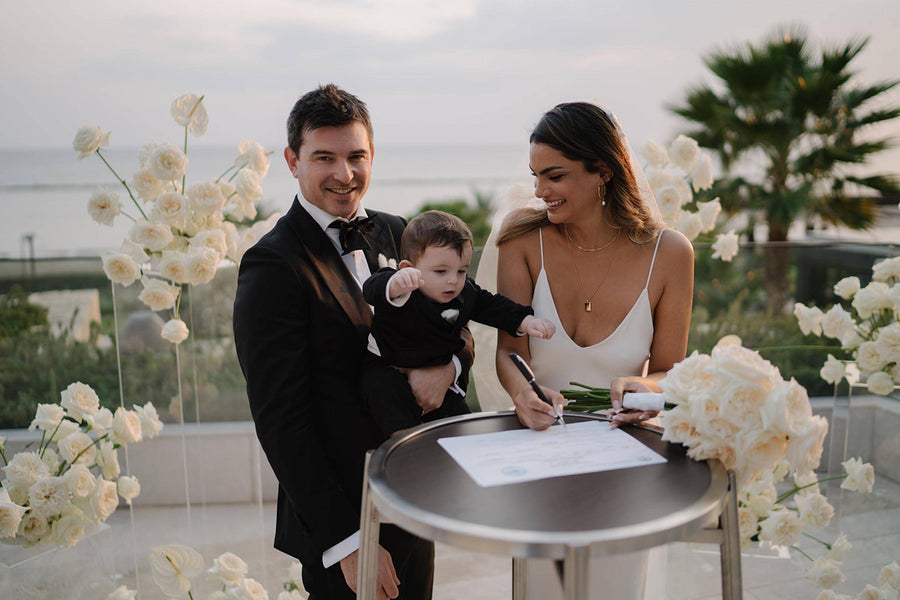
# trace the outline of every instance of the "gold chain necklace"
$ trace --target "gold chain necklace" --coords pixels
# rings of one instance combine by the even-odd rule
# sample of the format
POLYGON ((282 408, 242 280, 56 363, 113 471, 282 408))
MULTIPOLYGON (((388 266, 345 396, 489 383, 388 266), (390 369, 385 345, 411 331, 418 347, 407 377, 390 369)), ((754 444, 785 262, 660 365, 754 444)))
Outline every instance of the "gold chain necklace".
POLYGON ((603 250, 607 248, 614 243, 617 239, 621 230, 622 229, 617 229, 614 237, 609 241, 601 246, 597 248, 585 248, 578 244, 570 235, 568 231, 567 225, 564 224, 564 232, 567 240, 581 251, 586 252, 595 252, 603 250))
MULTIPOLYGON (((584 303, 584 308, 585 312, 592 312, 592 299, 603 285, 607 277, 613 263, 618 246, 614 247, 614 248, 606 269, 599 283, 595 289, 587 298, 584 303)), ((579 288, 582 294, 584 290, 583 281, 577 267, 577 263, 574 252, 570 245, 570 250, 572 250, 573 268, 579 281, 579 288)), ((608 242, 604 247, 609 246, 608 242)), ((615 241, 616 237, 612 240, 615 241)))

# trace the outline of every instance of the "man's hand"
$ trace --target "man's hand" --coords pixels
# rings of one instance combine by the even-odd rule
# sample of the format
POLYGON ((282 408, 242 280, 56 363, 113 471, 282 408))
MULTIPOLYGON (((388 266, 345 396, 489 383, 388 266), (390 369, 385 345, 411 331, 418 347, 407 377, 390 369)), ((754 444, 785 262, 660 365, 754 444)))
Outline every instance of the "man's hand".
POLYGON ((555 325, 549 320, 528 315, 523 320, 519 326, 518 331, 529 336, 544 339, 549 339, 555 334, 555 325))
MULTIPOLYGON (((395 598, 399 595, 399 581, 389 551, 378 545, 378 555, 376 596, 378 600, 384 600, 395 598)), ((356 594, 358 590, 358 571, 359 551, 356 550, 339 562, 347 586, 356 594)))
POLYGON ((423 410, 423 415, 440 407, 448 389, 453 382, 456 372, 453 362, 443 365, 411 369, 404 369, 411 389, 415 397, 417 403, 423 410))
POLYGON ((391 300, 404 296, 417 289, 424 284, 420 271, 413 267, 406 267, 401 269, 390 278, 389 283, 388 295, 391 300))

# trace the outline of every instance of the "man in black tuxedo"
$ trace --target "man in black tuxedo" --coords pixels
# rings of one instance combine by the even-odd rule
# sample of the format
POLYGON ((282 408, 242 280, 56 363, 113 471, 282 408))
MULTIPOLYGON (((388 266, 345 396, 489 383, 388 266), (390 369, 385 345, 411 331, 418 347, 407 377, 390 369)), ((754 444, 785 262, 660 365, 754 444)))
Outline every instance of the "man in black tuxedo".
MULTIPOLYGON (((383 440, 372 418, 363 410, 359 382, 372 314, 361 293, 361 283, 380 266, 397 259, 404 219, 364 208, 360 205, 368 186, 373 154, 371 123, 364 102, 330 83, 299 98, 288 119, 288 145, 283 155, 301 190, 287 214, 242 258, 234 309, 234 335, 258 437, 279 482, 275 547, 299 559, 303 565, 303 580, 312 600, 355 598, 362 475, 365 453, 383 440)), ((434 545, 391 526, 382 526, 378 573, 378 598, 430 599, 431 595, 434 545)), ((446 389, 464 370, 456 359, 450 364, 409 372, 410 384, 424 413, 440 406, 446 389)), ((461 359, 471 365, 471 344, 461 359)))

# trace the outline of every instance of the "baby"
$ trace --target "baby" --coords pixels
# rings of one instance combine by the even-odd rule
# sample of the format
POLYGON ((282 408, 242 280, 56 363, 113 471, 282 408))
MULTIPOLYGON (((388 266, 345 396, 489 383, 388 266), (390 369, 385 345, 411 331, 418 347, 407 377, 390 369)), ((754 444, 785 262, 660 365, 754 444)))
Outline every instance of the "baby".
POLYGON ((470 319, 506 331, 515 336, 526 335, 549 340, 556 328, 549 320, 534 317, 532 309, 480 288, 467 275, 473 251, 473 237, 465 223, 455 216, 441 211, 428 211, 417 216, 407 225, 401 238, 400 269, 383 268, 373 275, 363 285, 364 298, 375 309, 369 341, 369 354, 363 366, 362 395, 366 406, 385 436, 427 421, 470 412, 465 402, 466 373, 447 391, 442 406, 426 415, 416 403, 403 369, 447 364, 465 344, 459 335, 470 319))

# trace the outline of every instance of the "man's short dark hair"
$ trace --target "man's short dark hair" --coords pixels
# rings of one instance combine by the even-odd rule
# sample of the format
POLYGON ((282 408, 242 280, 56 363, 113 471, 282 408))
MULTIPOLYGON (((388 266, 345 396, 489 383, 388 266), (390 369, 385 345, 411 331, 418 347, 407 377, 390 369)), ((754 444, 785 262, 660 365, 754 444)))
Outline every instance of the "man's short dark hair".
POLYGON ((333 84, 327 84, 305 94, 297 100, 291 111, 287 121, 287 129, 288 145, 294 152, 298 152, 303 141, 303 131, 310 131, 323 127, 339 127, 348 125, 357 120, 366 127, 370 142, 374 139, 372 127, 366 104, 358 98, 333 84))
POLYGON ((429 246, 444 247, 454 248, 461 256, 466 244, 473 245, 473 236, 467 225, 459 218, 454 215, 441 211, 431 210, 420 214, 411 220, 404 230, 401 239, 401 258, 415 263, 429 246))

